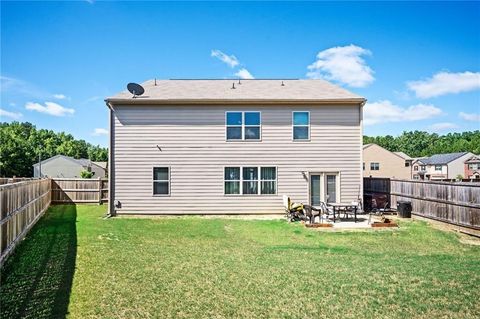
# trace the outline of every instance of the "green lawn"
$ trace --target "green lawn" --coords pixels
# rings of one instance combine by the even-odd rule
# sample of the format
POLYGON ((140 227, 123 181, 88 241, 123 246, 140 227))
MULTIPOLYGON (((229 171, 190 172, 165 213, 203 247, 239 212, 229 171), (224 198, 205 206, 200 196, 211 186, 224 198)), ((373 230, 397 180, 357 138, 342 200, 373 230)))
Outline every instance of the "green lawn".
POLYGON ((462 244, 456 234, 433 229, 423 222, 403 222, 399 230, 359 232, 320 232, 282 221, 252 221, 232 219, 206 219, 197 217, 153 219, 125 218, 102 219, 106 206, 53 206, 2 268, 0 303, 0 318, 28 317, 33 318, 69 317, 74 318, 362 318, 478 318, 480 314, 480 246, 462 244))

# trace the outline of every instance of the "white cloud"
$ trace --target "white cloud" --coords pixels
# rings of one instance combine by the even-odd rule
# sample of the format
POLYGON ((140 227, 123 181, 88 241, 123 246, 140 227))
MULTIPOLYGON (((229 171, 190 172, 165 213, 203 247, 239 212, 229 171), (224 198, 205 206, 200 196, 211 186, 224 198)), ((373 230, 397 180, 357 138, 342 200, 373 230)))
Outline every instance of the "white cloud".
POLYGON ((233 55, 228 55, 219 50, 212 50, 211 52, 211 56, 214 57, 218 58, 218 59, 226 64, 232 68, 233 68, 239 65, 239 62, 237 58, 233 55))
POLYGON ((106 129, 102 128, 95 128, 92 134, 94 136, 108 135, 109 133, 110 132, 106 129))
POLYGON ((44 113, 55 116, 61 116, 70 115, 74 114, 75 110, 71 108, 67 108, 53 102, 45 102, 45 105, 41 105, 40 103, 27 102, 25 106, 26 110, 32 110, 37 111, 41 113, 44 113))
POLYGON ((0 122, 2 117, 7 117, 16 120, 20 119, 23 115, 21 113, 15 112, 11 112, 1 109, 0 110, 0 122))
POLYGON ((362 56, 371 55, 370 51, 355 45, 348 45, 350 46, 335 47, 327 49, 318 53, 315 62, 308 66, 308 70, 307 77, 315 79, 322 78, 339 82, 352 87, 364 87, 370 84, 375 80, 373 76, 373 71, 366 63, 362 56))
POLYGON ((60 100, 65 99, 68 97, 63 94, 54 94, 53 97, 60 100))
POLYGON ((432 77, 424 80, 414 81, 407 82, 407 86, 410 90, 414 91, 417 97, 424 99, 452 93, 460 93, 480 89, 480 72, 467 72, 459 73, 439 72, 432 77))
POLYGON ((387 100, 371 103, 367 103, 364 107, 364 125, 370 125, 391 122, 405 122, 422 120, 434 117, 442 114, 442 111, 438 108, 430 104, 419 104, 406 107, 401 107, 393 104, 387 100))
POLYGON ((3 92, 11 94, 20 95, 24 95, 34 97, 40 97, 46 94, 44 91, 39 89, 33 85, 25 81, 18 79, 10 77, 5 76, 1 75, 0 78, 0 92, 3 92))
POLYGON ((443 122, 439 123, 436 123, 429 126, 430 131, 439 132, 458 128, 458 125, 448 122, 443 122))
POLYGON ((460 112, 458 116, 464 120, 469 121, 473 121, 480 122, 480 114, 472 113, 468 113, 460 112))
POLYGON ((247 69, 243 68, 239 70, 235 73, 235 77, 236 76, 242 79, 254 79, 253 75, 247 70, 247 69))

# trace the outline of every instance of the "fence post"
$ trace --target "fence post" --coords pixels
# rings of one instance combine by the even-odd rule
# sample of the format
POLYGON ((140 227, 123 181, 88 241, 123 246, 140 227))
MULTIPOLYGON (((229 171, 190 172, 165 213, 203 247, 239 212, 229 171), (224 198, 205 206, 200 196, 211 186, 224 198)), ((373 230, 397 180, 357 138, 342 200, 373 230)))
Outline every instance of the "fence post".
POLYGON ((102 203, 102 181, 100 176, 98 179, 98 205, 101 205, 102 203))

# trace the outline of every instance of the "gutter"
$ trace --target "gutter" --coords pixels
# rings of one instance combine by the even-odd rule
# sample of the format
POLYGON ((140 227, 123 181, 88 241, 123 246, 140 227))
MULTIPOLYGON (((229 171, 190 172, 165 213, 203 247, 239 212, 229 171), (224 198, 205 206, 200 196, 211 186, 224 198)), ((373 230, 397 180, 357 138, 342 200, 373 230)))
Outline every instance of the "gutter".
POLYGON ((107 98, 105 101, 110 109, 112 104, 129 105, 153 105, 151 104, 160 105, 249 105, 253 104, 266 105, 332 105, 332 104, 339 105, 352 105, 350 104, 364 106, 367 100, 363 98, 337 99, 327 99, 319 100, 305 99, 285 100, 277 99, 279 100, 263 99, 150 99, 147 97, 140 96, 135 98, 107 98))
POLYGON ((114 173, 114 149, 113 151, 114 143, 114 139, 113 128, 114 130, 113 115, 114 111, 113 106, 108 100, 105 100, 106 104, 109 109, 109 139, 108 162, 108 183, 109 187, 108 194, 108 216, 115 216, 116 212, 115 211, 114 200, 115 196, 114 179, 115 178, 114 173))

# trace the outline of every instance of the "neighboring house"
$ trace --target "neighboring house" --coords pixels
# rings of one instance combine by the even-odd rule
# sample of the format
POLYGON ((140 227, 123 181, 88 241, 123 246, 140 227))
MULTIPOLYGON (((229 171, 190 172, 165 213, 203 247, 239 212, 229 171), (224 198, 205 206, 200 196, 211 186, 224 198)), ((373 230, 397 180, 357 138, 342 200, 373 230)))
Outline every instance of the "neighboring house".
POLYGON ((412 177, 414 179, 428 180, 451 179, 455 179, 459 175, 464 176, 464 162, 474 154, 467 152, 458 152, 460 153, 437 154, 429 157, 416 159, 413 164, 412 177))
POLYGON ((411 179, 411 164, 413 159, 404 153, 402 152, 391 152, 376 144, 372 143, 373 144, 367 144, 363 146, 363 176, 366 177, 372 176, 373 177, 383 177, 403 179, 411 179))
POLYGON ((465 161, 464 166, 464 178, 467 179, 480 179, 480 156, 476 155, 473 155, 465 161))
POLYGON ((281 213, 283 209, 282 195, 288 195, 296 202, 318 204, 320 200, 334 202, 352 202, 362 195, 362 108, 366 99, 323 80, 240 80, 152 80, 144 83, 145 93, 135 99, 127 90, 105 101, 110 110, 110 159, 109 168, 111 213, 160 214, 227 214, 250 213, 281 213))
POLYGON ((57 155, 42 161, 40 166, 38 162, 33 165, 34 177, 40 177, 40 167, 41 167, 41 177, 74 178, 80 178, 80 172, 85 170, 93 172, 93 178, 102 178, 106 176, 106 169, 101 166, 106 166, 106 162, 93 162, 87 159, 74 159, 74 158, 62 155, 57 155))

